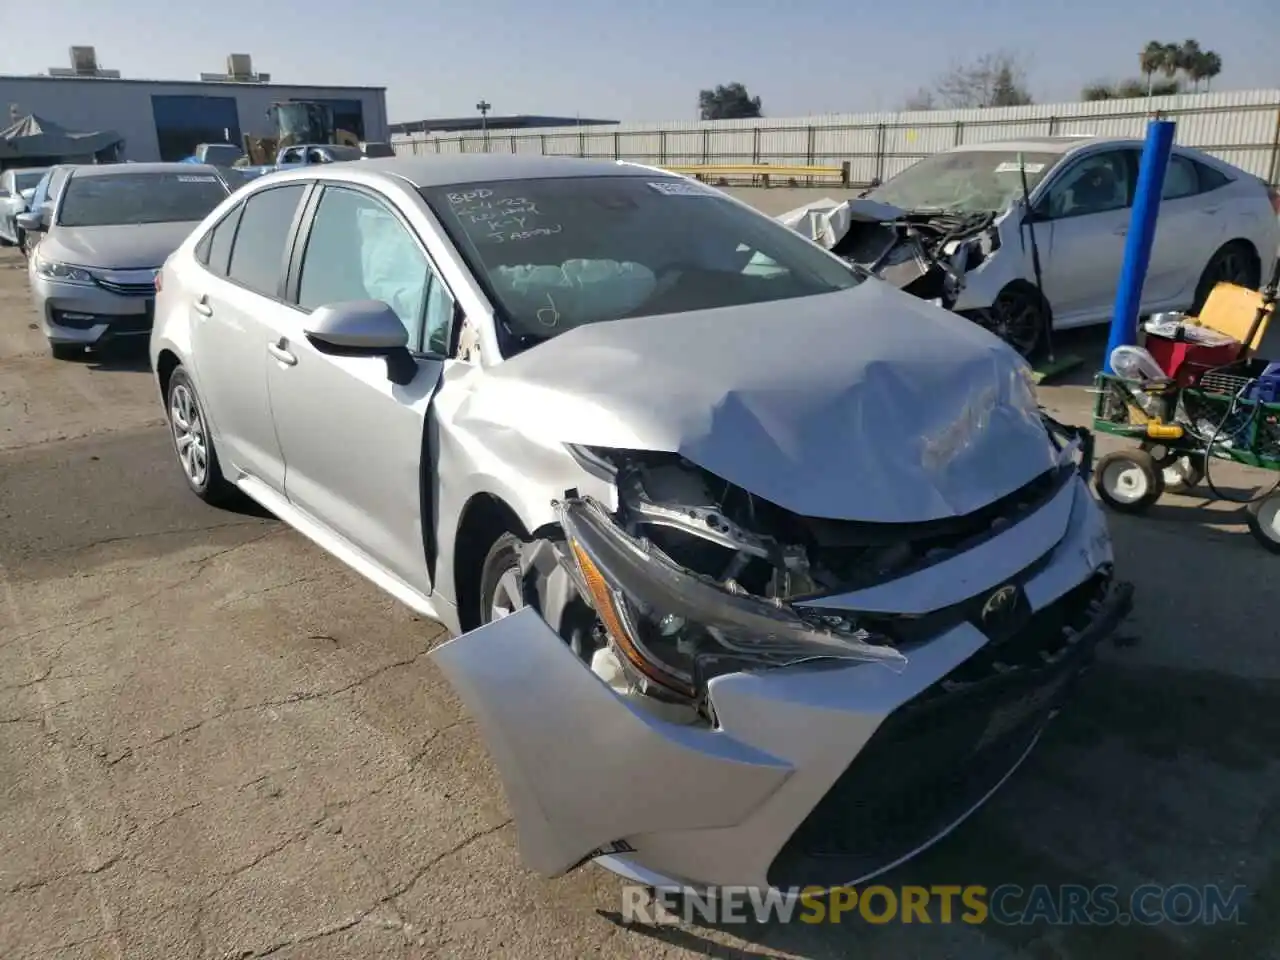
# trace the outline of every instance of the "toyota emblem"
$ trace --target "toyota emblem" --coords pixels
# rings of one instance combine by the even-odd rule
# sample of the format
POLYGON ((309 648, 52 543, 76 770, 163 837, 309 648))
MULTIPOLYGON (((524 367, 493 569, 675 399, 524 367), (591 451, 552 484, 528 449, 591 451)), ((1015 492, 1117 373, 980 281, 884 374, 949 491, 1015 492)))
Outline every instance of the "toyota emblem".
POLYGON ((987 599, 981 611, 981 620, 984 625, 995 627, 999 625, 1013 610, 1015 603, 1017 591, 1013 585, 1005 585, 993 592, 987 599))

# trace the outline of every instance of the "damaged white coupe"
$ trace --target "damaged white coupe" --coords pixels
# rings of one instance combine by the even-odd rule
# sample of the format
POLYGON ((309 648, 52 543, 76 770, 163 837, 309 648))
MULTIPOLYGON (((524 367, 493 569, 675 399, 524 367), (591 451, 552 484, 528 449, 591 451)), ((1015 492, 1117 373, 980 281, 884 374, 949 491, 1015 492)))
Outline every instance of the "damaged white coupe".
POLYGON ((835 885, 863 880, 931 845, 976 809, 1020 764, 1131 603, 1131 588, 1115 578, 1107 525, 1086 487, 1091 438, 1042 415, 1023 359, 980 327, 863 274, 794 232, 719 192, 657 170, 625 163, 494 155, 391 160, 273 175, 244 187, 200 228, 163 269, 151 349, 180 464, 193 492, 213 501, 238 488, 456 637, 431 654, 476 718, 505 784, 527 864, 552 876, 594 861, 649 884, 835 885), (250 294, 235 276, 240 237, 250 236, 260 272, 262 237, 278 237, 281 271, 272 296, 250 294))
MULTIPOLYGON (((780 221, 869 272, 907 292, 965 316, 1002 337, 1026 357, 1045 347, 1052 331, 1110 321, 1122 265, 1142 143, 1082 135, 973 143, 928 156, 855 199, 819 200, 779 216, 780 221)), ((1257 289, 1262 266, 1280 240, 1267 186, 1261 179, 1199 150, 1177 146, 1168 166, 1150 269, 1142 290, 1141 314, 1197 310, 1215 284, 1224 281, 1257 289)))

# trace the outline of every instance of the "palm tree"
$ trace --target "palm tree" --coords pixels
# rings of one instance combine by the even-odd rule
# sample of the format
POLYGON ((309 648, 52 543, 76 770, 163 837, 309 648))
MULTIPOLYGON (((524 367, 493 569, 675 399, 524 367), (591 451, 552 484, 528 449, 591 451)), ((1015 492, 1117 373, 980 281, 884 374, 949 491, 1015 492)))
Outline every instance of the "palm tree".
POLYGON ((1165 58, 1165 45, 1155 41, 1150 41, 1140 53, 1140 71, 1147 79, 1148 95, 1150 97, 1154 74, 1162 70, 1165 58))
POLYGON ((1200 70, 1204 54, 1198 42, 1194 39, 1188 39, 1176 49, 1175 58, 1178 68, 1185 73, 1188 79, 1193 84, 1193 90, 1198 90, 1199 81, 1202 77, 1200 70))
POLYGON ((1212 79, 1220 74, 1222 69, 1222 60, 1219 54, 1213 51, 1205 51, 1198 68, 1201 77, 1206 81, 1206 91, 1210 89, 1212 79))
POLYGON ((1161 54, 1159 69, 1169 81, 1175 80, 1181 67, 1181 47, 1176 44, 1160 44, 1161 54))

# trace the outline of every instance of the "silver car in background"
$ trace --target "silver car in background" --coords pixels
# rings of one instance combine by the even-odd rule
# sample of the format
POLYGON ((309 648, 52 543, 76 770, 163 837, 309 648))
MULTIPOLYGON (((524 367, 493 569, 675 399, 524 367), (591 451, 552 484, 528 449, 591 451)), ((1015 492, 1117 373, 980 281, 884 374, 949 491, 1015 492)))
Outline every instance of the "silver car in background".
POLYGON ((483 730, 507 790, 527 864, 555 876, 591 860, 650 883, 837 886, 876 874, 935 842, 986 800, 1031 750, 1097 647, 1127 612, 1131 590, 1113 577, 1111 537, 1087 485, 1089 438, 1043 418, 1026 365, 1009 346, 965 319, 872 279, 768 217, 712 188, 639 164, 521 155, 443 156, 318 165, 269 175, 239 189, 185 240, 161 271, 151 355, 178 462, 193 493, 212 502, 240 490, 407 605, 461 635, 432 652, 483 730))
POLYGON ((7 170, 0 174, 0 243, 7 245, 22 245, 23 233, 16 221, 17 216, 27 211, 36 187, 46 172, 46 168, 16 168, 7 170))
POLYGON ((158 163, 150 164, 89 165, 73 167, 54 203, 19 216, 19 225, 28 232, 44 234, 28 260, 29 283, 39 321, 55 358, 67 359, 115 339, 147 336, 152 328, 156 271, 201 220, 230 194, 230 189, 214 167, 194 164, 158 163))

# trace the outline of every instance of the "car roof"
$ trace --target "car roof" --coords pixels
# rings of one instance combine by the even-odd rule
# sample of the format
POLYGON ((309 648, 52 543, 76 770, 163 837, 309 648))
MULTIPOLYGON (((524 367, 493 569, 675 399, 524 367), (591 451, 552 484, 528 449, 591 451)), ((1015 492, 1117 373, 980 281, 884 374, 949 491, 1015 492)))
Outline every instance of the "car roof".
POLYGON ((1089 145, 1102 142, 1129 143, 1126 138, 1107 138, 1094 135, 1066 135, 1062 136, 1028 137, 963 144, 952 148, 949 152, 970 152, 987 151, 1065 154, 1089 145))
MULTIPOLYGON (((371 158, 360 161, 357 169, 364 172, 385 174, 402 178, 417 187, 436 187, 475 182, 573 177, 656 176, 656 171, 649 167, 624 161, 587 159, 526 154, 494 153, 371 158)), ((666 173, 673 178, 679 175, 666 173)))
POLYGON ((145 162, 137 163, 124 163, 73 165, 74 174, 77 178, 84 177, 96 177, 129 174, 176 173, 188 175, 197 174, 208 174, 216 177, 218 172, 216 167, 210 165, 175 162, 145 162))

